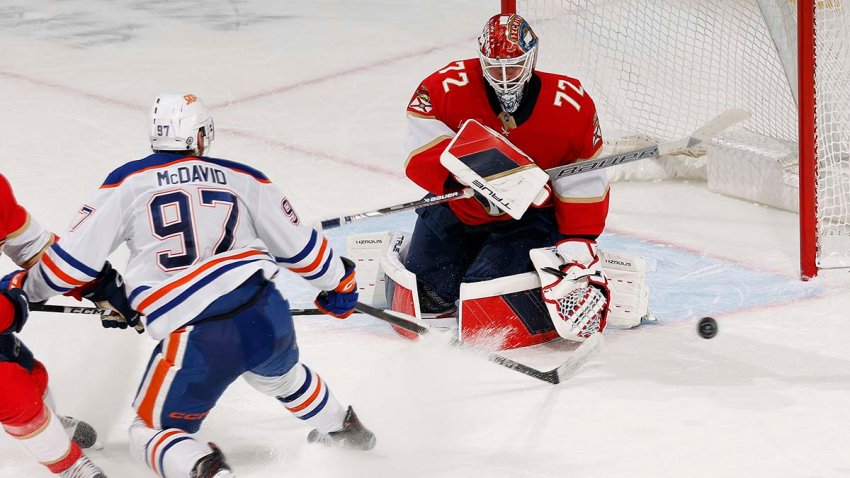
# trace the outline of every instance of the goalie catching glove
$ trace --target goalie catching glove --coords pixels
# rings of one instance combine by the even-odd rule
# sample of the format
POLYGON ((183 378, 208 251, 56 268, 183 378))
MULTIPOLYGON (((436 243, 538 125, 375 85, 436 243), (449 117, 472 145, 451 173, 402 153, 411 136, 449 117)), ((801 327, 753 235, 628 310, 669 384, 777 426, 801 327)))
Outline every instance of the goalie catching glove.
POLYGON ((603 272, 594 241, 575 239, 560 241, 556 247, 534 249, 530 250, 530 257, 540 277, 543 298, 558 334, 565 339, 582 341, 605 328, 610 296, 607 279, 603 272))
POLYGON ((355 263, 346 257, 341 257, 345 273, 336 288, 330 291, 323 291, 319 293, 314 303, 320 311, 337 318, 344 319, 350 316, 353 312, 354 308, 357 304, 358 296, 358 290, 355 278, 355 263))

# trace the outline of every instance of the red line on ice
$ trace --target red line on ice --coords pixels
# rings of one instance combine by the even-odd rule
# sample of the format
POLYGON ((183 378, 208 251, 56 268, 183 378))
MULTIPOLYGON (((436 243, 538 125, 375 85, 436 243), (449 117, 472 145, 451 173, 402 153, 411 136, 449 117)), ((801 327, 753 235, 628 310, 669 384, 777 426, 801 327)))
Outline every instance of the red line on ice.
MULTIPOLYGON (((276 147, 296 152, 320 159, 360 169, 372 173, 397 179, 403 177, 402 171, 364 163, 351 159, 340 157, 326 152, 314 150, 282 141, 242 131, 231 130, 224 128, 219 129, 238 136, 266 142, 276 147)), ((69 95, 84 98, 108 105, 120 107, 135 112, 144 111, 146 107, 106 96, 88 92, 80 89, 65 85, 6 71, 0 71, 0 76, 32 85, 53 89, 69 95)))

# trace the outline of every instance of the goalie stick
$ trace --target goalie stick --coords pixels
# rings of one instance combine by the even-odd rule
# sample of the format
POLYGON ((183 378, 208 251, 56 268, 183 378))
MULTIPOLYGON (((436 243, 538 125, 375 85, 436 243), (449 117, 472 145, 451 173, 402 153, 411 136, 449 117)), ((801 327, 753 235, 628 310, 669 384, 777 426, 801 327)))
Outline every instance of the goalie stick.
MULTIPOLYGON (((89 315, 95 315, 113 317, 119 317, 121 316, 111 309, 93 307, 79 306, 66 306, 37 303, 30 303, 28 308, 32 311, 59 313, 67 313, 89 315)), ((144 333, 145 329, 141 321, 133 327, 139 334, 144 333)))
MULTIPOLYGON (((545 170, 551 180, 605 168, 649 158, 672 154, 684 153, 689 151, 726 129, 750 117, 749 113, 740 109, 730 109, 712 119, 688 136, 677 140, 653 145, 645 148, 578 162, 545 170)), ((323 220, 320 224, 324 230, 339 227, 358 220, 430 206, 470 197, 475 194, 472 189, 468 188, 462 190, 419 200, 400 204, 362 213, 323 220)))
POLYGON ((468 198, 474 196, 474 190, 467 188, 462 190, 431 197, 387 207, 372 211, 365 212, 352 215, 328 219, 321 221, 321 225, 322 229, 329 229, 339 227, 355 221, 371 217, 377 217, 389 214, 440 204, 458 199, 468 198))
MULTIPOLYGON (((489 361, 531 377, 554 384, 558 384, 565 381, 573 375, 579 368, 600 351, 604 343, 604 336, 599 333, 593 335, 576 348, 565 362, 551 370, 540 370, 495 353, 487 352, 461 342, 455 338, 452 339, 452 345, 486 356, 489 361)), ((393 314, 359 302, 354 308, 359 312, 364 313, 396 326, 423 336, 431 330, 427 327, 415 321, 405 318, 399 313, 393 314)))

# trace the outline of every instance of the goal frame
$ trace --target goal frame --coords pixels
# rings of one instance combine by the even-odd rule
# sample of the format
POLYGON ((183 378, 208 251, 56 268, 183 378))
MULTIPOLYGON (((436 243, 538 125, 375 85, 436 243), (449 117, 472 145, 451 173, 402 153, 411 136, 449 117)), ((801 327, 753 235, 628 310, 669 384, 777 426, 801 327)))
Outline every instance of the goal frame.
MULTIPOLYGON (((817 256, 818 252, 817 188, 817 162, 816 87, 815 83, 816 55, 815 22, 816 0, 796 0, 797 6, 798 85, 799 91, 798 97, 799 203, 800 276, 804 281, 813 278, 818 274, 817 256)), ((516 0, 501 0, 501 13, 506 14, 517 13, 516 0)))

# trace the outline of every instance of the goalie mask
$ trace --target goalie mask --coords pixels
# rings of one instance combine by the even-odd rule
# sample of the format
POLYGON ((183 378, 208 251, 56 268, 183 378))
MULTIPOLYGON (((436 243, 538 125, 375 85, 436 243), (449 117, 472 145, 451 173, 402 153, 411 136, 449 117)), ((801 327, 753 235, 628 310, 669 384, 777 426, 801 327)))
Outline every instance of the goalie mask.
POLYGON ((535 68, 538 39, 528 23, 520 15, 496 15, 489 19, 479 39, 479 57, 485 79, 495 91, 504 110, 510 114, 516 111, 535 68))
POLYGON ((156 99, 151 110, 151 122, 150 139, 151 149, 155 151, 186 151, 196 156, 201 156, 207 152, 214 137, 214 129, 213 120, 199 98, 192 94, 161 94, 156 99))

